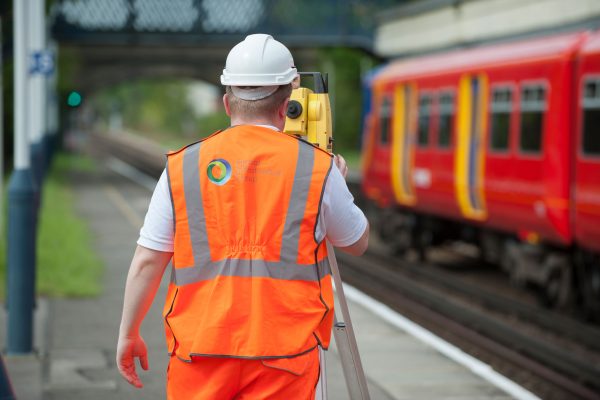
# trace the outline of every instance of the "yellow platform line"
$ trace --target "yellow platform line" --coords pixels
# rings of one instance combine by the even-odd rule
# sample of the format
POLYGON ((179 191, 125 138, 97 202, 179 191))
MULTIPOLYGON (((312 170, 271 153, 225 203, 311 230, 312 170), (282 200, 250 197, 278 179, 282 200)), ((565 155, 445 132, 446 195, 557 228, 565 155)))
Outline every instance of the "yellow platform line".
POLYGON ((108 184, 104 186, 104 191, 109 199, 121 213, 130 224, 132 226, 135 228, 140 228, 143 224, 143 219, 133 208, 127 201, 123 196, 114 186, 108 184))

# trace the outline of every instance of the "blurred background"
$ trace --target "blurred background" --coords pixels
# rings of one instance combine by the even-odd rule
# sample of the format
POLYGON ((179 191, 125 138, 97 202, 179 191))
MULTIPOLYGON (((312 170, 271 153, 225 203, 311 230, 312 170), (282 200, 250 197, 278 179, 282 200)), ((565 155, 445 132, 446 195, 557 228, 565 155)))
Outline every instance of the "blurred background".
MULTIPOLYGON (((361 97, 352 91, 360 85, 360 77, 382 60, 374 54, 372 47, 376 13, 384 7, 398 2, 382 1, 341 2, 253 1, 235 2, 157 1, 47 2, 50 38, 59 44, 57 54, 58 94, 62 112, 69 114, 74 110, 67 109, 69 96, 72 92, 80 94, 77 115, 89 113, 87 122, 99 130, 124 130, 151 138, 169 148, 177 148, 221 128, 227 121, 221 103, 222 90, 219 80, 225 58, 230 47, 250 32, 267 32, 280 39, 292 49, 299 70, 327 70, 331 76, 332 104, 349 112, 335 119, 339 148, 357 154, 359 141, 361 97)), ((4 53, 10 56, 12 45, 11 2, 4 2, 3 42, 4 53)), ((12 94, 10 85, 5 85, 5 122, 8 133, 12 126, 12 94)), ((7 83, 12 81, 10 57, 6 57, 4 75, 7 83)), ((11 149, 10 134, 4 148, 11 149)))
MULTIPOLYGON (((300 0, 5 0, 0 3, 1 53, 0 234, 0 304, 0 343, 8 369, 0 373, 0 390, 11 385, 20 398, 151 398, 127 388, 117 378, 113 360, 126 272, 153 187, 165 164, 165 154, 228 126, 219 78, 229 49, 250 33, 269 33, 290 48, 299 71, 320 71, 328 74, 336 153, 342 153, 351 167, 347 185, 372 224, 371 250, 358 261, 339 255, 346 282, 490 366, 502 376, 464 382, 446 370, 438 375, 429 364, 405 380, 402 373, 420 363, 403 358, 407 348, 390 348, 396 331, 375 338, 356 324, 373 398, 600 398, 600 53, 600 0, 300 0), (15 81, 17 63, 24 79, 22 87, 15 81), (25 35, 24 42, 15 41, 18 28, 25 35), (451 378, 464 383, 448 389, 451 378)), ((152 363, 164 366, 160 295, 148 319, 152 363)), ((162 375, 148 376, 150 392, 165 393, 162 375)))

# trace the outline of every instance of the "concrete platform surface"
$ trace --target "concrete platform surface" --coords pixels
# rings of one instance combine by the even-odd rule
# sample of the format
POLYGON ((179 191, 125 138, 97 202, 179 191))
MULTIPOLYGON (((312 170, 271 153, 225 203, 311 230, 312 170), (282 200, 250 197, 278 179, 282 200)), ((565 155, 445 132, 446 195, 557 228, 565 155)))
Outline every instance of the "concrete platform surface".
MULTIPOLYGON (((46 400, 165 399, 165 375, 168 359, 166 353, 161 313, 169 275, 165 274, 159 293, 143 324, 142 333, 149 350, 150 371, 139 373, 145 386, 142 390, 134 389, 119 377, 115 364, 115 351, 126 275, 151 194, 147 189, 109 171, 103 170, 90 176, 79 177, 73 181, 78 214, 89 222, 95 240, 94 247, 105 261, 104 290, 100 297, 89 299, 54 299, 49 302, 49 320, 43 336, 50 339, 47 345, 47 364, 41 356, 24 361, 10 358, 6 360, 19 399, 46 400)), ((363 306, 351 302, 350 307, 371 394, 372 400, 415 399, 505 399, 510 396, 402 330, 383 320, 363 306)), ((334 346, 327 354, 328 390, 330 400, 349 399, 336 350, 334 346)), ((0 313, 0 326, 5 326, 4 313, 0 313)), ((5 343, 2 331, 0 338, 5 343)))

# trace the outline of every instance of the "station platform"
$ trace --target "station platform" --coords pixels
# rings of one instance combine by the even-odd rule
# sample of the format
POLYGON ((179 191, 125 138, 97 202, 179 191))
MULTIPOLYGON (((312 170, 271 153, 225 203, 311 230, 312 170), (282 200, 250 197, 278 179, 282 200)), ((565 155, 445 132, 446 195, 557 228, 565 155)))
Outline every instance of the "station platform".
MULTIPOLYGON (((165 346, 161 313, 169 276, 165 274, 159 293, 142 326, 142 334, 148 346, 150 371, 138 370, 145 387, 140 390, 132 387, 119 377, 114 360, 126 275, 151 194, 146 179, 129 179, 105 167, 87 176, 76 176, 72 181, 79 216, 88 220, 95 239, 94 246, 105 262, 104 291, 100 297, 87 299, 42 299, 36 313, 37 346, 41 355, 22 358, 5 357, 17 397, 24 400, 117 399, 165 399, 165 374, 168 361, 165 346)), ((428 333, 415 333, 418 328, 403 326, 393 321, 401 317, 350 287, 347 291, 362 358, 373 400, 419 399, 487 399, 536 398, 529 393, 517 387, 507 391, 512 382, 497 383, 504 377, 484 378, 487 367, 472 360, 472 364, 458 363, 449 351, 441 351, 422 337, 428 333)), ((328 400, 342 400, 349 398, 336 348, 327 351, 328 400)), ((6 327, 6 316, 4 310, 0 314, 0 326, 6 327)), ((0 340, 5 343, 5 329, 1 329, 0 340)))

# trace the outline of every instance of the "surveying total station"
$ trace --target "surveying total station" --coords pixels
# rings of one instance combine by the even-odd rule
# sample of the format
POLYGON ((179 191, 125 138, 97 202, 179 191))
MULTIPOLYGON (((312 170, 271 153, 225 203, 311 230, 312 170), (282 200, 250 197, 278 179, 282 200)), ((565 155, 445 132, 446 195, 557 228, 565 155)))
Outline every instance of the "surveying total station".
MULTIPOLYGON (((286 134, 298 136, 328 152, 333 153, 332 117, 328 89, 328 82, 327 75, 319 72, 299 72, 300 76, 312 76, 314 83, 314 90, 303 87, 298 87, 293 90, 288 104, 287 115, 284 130, 286 134)), ((333 331, 337 348, 339 353, 346 384, 351 400, 370 400, 366 379, 360 358, 347 303, 344 293, 342 282, 333 247, 327 240, 328 258, 334 281, 336 294, 341 312, 341 319, 335 314, 333 331)), ((321 354, 321 367, 320 386, 317 393, 317 399, 327 400, 326 371, 325 357, 321 354)))
POLYGON ((327 74, 324 75, 319 72, 300 72, 299 76, 312 76, 314 83, 314 90, 303 87, 295 88, 292 92, 288 105, 287 116, 284 131, 287 134, 299 136, 311 143, 318 146, 322 149, 332 153, 333 149, 332 120, 328 89, 328 83, 327 74))

